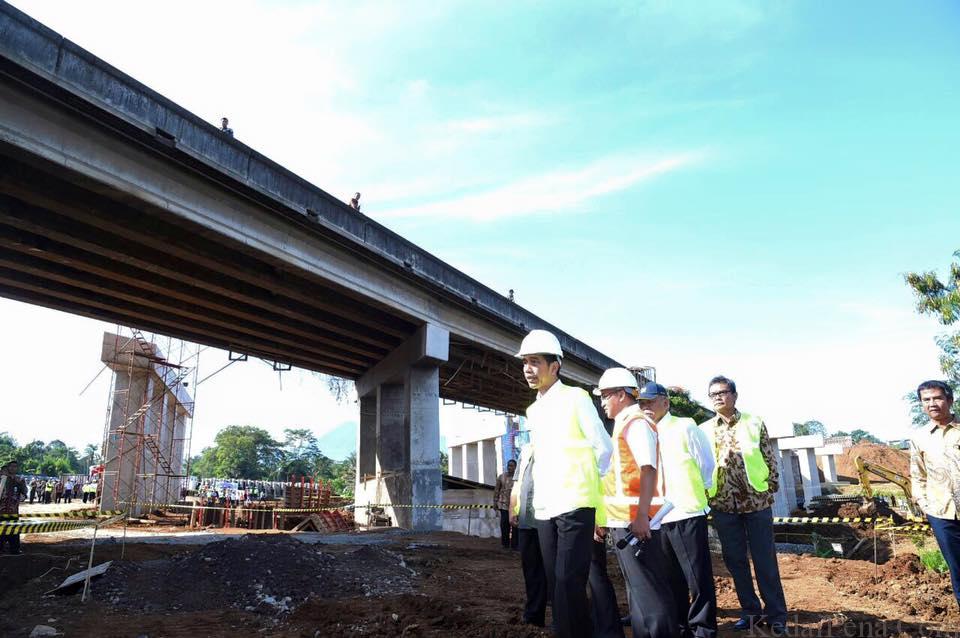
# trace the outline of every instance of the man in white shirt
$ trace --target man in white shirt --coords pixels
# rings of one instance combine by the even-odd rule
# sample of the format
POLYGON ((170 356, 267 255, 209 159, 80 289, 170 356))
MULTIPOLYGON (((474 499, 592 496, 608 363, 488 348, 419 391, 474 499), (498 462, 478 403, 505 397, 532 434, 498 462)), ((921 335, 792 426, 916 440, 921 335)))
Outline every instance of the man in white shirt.
POLYGON ((708 539, 707 518, 707 491, 711 485, 715 462, 711 444, 705 434, 692 419, 676 417, 671 414, 668 392, 661 384, 647 383, 640 391, 638 403, 641 411, 656 428, 660 447, 660 481, 665 499, 675 506, 663 519, 660 539, 675 604, 677 619, 682 635, 700 638, 713 638, 717 635, 716 596, 708 539))
POLYGON ((607 472, 612 451, 611 441, 588 394, 583 389, 563 384, 558 378, 563 355, 559 342, 553 334, 543 330, 533 330, 523 341, 517 356, 523 360, 523 375, 530 388, 537 390, 537 400, 527 409, 527 425, 531 433, 531 446, 536 459, 532 472, 534 488, 533 503, 549 593, 553 601, 552 609, 556 635, 562 638, 589 638, 593 634, 586 592, 595 526, 603 517, 600 477, 607 472))
MULTIPOLYGON (((670 592, 660 538, 661 534, 659 522, 650 522, 663 505, 663 499, 657 492, 658 445, 657 434, 637 404, 639 389, 635 376, 626 368, 611 368, 602 375, 594 394, 600 396, 602 407, 608 418, 614 419, 611 470, 603 479, 606 525, 618 547, 617 556, 627 588, 632 635, 653 638, 674 638, 679 635, 674 599, 670 592), (639 540, 635 545, 626 544, 631 532, 639 540)), ((598 536, 602 536, 605 530, 598 528, 598 536)))

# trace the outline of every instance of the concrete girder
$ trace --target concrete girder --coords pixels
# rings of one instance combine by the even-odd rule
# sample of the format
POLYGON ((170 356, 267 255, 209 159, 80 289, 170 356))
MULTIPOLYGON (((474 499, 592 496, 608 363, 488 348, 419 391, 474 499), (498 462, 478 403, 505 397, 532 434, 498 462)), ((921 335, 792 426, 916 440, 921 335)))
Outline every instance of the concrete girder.
MULTIPOLYGON (((304 223, 292 224, 288 214, 281 215, 245 197, 226 202, 222 185, 189 171, 148 149, 131 145, 129 139, 117 139, 116 133, 95 125, 87 117, 69 114, 34 95, 11 86, 0 94, 0 139, 27 154, 46 160, 83 179, 99 184, 126 199, 174 218, 202 226, 209 236, 219 236, 244 245, 251 251, 280 257, 289 267, 355 292, 358 297, 377 299, 396 312, 420 321, 432 323, 498 352, 513 353, 522 334, 505 319, 501 328, 476 309, 466 310, 460 302, 449 303, 417 282, 416 273, 400 278, 396 270, 373 263, 377 259, 357 259, 357 248, 344 241, 336 244, 314 232, 304 232, 304 223)), ((566 376, 577 383, 589 384, 595 381, 600 367, 581 364, 573 354, 566 360, 566 376)), ((324 234, 336 234, 336 228, 323 227, 324 234)), ((386 259, 380 250, 378 260, 386 259)), ((573 344, 573 351, 584 348, 573 344)))

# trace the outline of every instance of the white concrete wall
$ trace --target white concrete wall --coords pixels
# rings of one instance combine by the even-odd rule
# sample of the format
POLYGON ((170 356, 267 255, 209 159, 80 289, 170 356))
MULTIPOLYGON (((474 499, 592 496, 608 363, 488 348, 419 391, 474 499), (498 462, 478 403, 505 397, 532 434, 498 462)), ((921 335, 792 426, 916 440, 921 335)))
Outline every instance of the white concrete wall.
MULTIPOLYGON (((478 537, 494 537, 499 538, 499 512, 491 508, 481 508, 477 509, 455 509, 443 510, 443 531, 450 531, 478 537)), ((443 491, 443 501, 445 505, 488 505, 492 503, 493 491, 489 489, 449 489, 443 491)))

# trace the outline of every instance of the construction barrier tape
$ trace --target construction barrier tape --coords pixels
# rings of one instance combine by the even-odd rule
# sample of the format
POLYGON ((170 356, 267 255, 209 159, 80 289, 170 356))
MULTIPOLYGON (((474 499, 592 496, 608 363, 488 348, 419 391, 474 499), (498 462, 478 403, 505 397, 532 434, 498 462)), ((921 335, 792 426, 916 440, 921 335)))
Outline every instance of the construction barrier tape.
POLYGON ((70 510, 72 511, 59 512, 24 513, 19 515, 11 514, 0 514, 0 521, 4 521, 43 518, 56 518, 60 519, 81 518, 88 519, 112 516, 122 513, 122 510, 110 510, 102 512, 95 510, 70 510))
POLYGON ((29 521, 21 522, 0 522, 0 535, 33 534, 48 533, 92 527, 99 527, 118 522, 126 516, 126 512, 120 511, 109 511, 113 516, 102 521, 92 520, 60 521, 34 522, 29 521))
POLYGON ((772 522, 781 524, 800 523, 827 524, 832 523, 861 523, 880 522, 890 520, 886 518, 876 518, 864 517, 866 518, 850 517, 775 517, 772 522))
POLYGON ((914 525, 891 526, 876 526, 877 531, 885 532, 890 531, 890 532, 907 531, 921 531, 930 530, 931 528, 929 524, 912 524, 914 525))
POLYGON ((46 533, 90 527, 97 525, 96 521, 85 520, 83 521, 64 521, 34 522, 0 523, 0 535, 46 533))
POLYGON ((381 504, 369 503, 367 504, 356 504, 352 507, 359 508, 371 508, 375 507, 390 508, 426 508, 449 509, 498 509, 493 505, 485 505, 481 504, 467 505, 450 505, 420 504, 416 505, 404 504, 381 504))

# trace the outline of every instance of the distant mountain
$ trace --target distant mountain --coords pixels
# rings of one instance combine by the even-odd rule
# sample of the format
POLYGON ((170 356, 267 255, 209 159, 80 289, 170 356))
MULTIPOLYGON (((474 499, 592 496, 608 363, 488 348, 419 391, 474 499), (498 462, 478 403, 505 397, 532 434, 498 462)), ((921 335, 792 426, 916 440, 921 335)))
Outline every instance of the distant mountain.
POLYGON ((343 460, 352 453, 356 452, 357 422, 349 421, 341 424, 318 438, 318 442, 320 450, 325 456, 338 461, 343 460))

